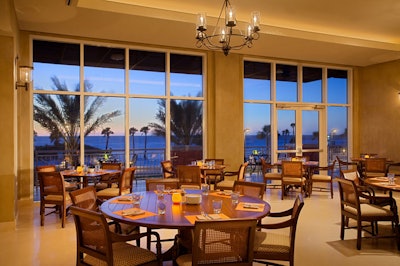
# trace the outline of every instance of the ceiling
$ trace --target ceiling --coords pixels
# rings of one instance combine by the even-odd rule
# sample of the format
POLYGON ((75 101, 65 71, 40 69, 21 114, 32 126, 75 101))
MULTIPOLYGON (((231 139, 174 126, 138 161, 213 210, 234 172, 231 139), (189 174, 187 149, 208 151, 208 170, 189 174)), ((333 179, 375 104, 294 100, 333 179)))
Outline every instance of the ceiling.
MULTIPOLYGON (((365 66, 400 59, 400 0, 334 0, 230 0, 237 13, 238 26, 244 28, 245 22, 249 20, 251 10, 258 10, 261 14, 261 26, 260 37, 251 48, 246 48, 231 52, 254 56, 355 66, 365 66)), ((223 0, 84 0, 13 0, 20 29, 29 31, 121 41, 193 49, 205 49, 195 47, 195 24, 197 12, 207 12, 209 26, 215 25, 223 0)))

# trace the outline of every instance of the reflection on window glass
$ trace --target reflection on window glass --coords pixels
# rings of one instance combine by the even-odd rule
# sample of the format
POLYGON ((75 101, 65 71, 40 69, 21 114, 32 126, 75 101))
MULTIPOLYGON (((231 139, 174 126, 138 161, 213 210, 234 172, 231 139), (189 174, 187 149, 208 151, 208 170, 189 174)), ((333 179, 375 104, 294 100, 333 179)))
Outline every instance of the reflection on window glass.
POLYGON ((85 91, 111 93, 118 93, 120 94, 125 92, 125 49, 96 46, 84 45, 84 70, 85 80, 91 83, 90 87, 85 85, 85 91))
POLYGON ((171 54, 170 59, 171 64, 170 69, 171 70, 170 77, 171 82, 170 87, 171 95, 175 96, 202 97, 203 95, 203 87, 202 64, 202 57, 198 56, 185 55, 177 54, 171 54))
POLYGON ((277 64, 276 67, 276 100, 286 102, 297 102, 297 84, 298 80, 297 75, 297 66, 277 64))
POLYGON ((157 96, 165 95, 166 86, 165 79, 166 81, 165 64, 165 53, 145 51, 135 50, 129 50, 129 83, 130 93, 134 94, 149 95, 159 95, 157 96))
POLYGON ((170 126, 171 130, 171 157, 177 157, 177 164, 187 164, 194 160, 202 159, 203 155, 202 147, 203 147, 202 137, 203 133, 202 125, 203 115, 203 102, 198 100, 170 100, 171 110, 170 114, 171 118, 170 126))
POLYGON ((327 83, 328 97, 328 103, 339 103, 344 104, 348 103, 347 90, 347 85, 348 87, 347 80, 348 78, 346 70, 340 70, 328 69, 328 79, 327 83))
POLYGON ((303 70, 303 81, 302 85, 303 91, 303 102, 312 102, 321 103, 322 101, 322 68, 304 67, 303 70))
POLYGON ((271 72, 271 63, 261 63, 257 62, 245 61, 244 64, 244 100, 270 100, 271 72))
POLYGON ((244 126, 245 148, 245 157, 247 161, 253 155, 262 156, 268 161, 272 160, 271 159, 271 134, 270 111, 270 104, 264 104, 244 103, 244 126))
POLYGON ((124 132, 125 128, 124 123, 124 99, 115 97, 85 96, 85 127, 87 134, 85 137, 85 163, 89 165, 94 165, 98 162, 123 162, 125 159, 125 143, 124 132))
POLYGON ((33 42, 33 78, 35 90, 58 90, 61 88, 66 91, 74 91, 79 88, 79 67, 80 55, 79 44, 64 43, 35 40, 33 42))
POLYGON ((348 122, 347 118, 348 114, 348 107, 340 107, 332 106, 328 108, 328 137, 327 135, 328 140, 329 160, 330 162, 337 158, 335 157, 337 156, 343 160, 347 160, 348 152, 348 122))
POLYGON ((165 100, 157 99, 139 99, 135 98, 130 100, 129 142, 130 158, 133 165, 147 165, 150 160, 156 160, 160 162, 165 160, 165 149, 166 145, 165 138, 166 131, 165 124, 165 100))

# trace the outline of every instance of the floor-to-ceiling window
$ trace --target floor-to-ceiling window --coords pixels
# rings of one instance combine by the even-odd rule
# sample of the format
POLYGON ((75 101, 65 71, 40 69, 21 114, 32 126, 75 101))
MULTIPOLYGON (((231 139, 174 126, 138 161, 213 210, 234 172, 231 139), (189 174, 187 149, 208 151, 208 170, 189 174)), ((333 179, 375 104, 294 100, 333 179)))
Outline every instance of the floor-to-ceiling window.
POLYGON ((252 59, 244 61, 244 114, 245 160, 256 160, 260 157, 264 157, 268 161, 275 161, 281 158, 297 156, 304 156, 312 160, 317 160, 324 164, 331 162, 338 156, 344 158, 348 156, 348 140, 349 126, 348 121, 351 93, 351 69, 328 67, 321 65, 305 65, 292 62, 257 61, 252 59))
POLYGON ((129 165, 138 166, 137 176, 152 176, 160 174, 160 162, 171 157, 178 158, 183 164, 203 157, 203 110, 204 94, 203 55, 183 54, 167 51, 155 51, 109 44, 77 42, 65 40, 44 40, 39 38, 33 40, 34 90, 33 98, 34 106, 34 139, 35 165, 48 164, 55 164, 61 167, 75 166, 85 164, 90 166, 105 161, 117 161, 129 165))

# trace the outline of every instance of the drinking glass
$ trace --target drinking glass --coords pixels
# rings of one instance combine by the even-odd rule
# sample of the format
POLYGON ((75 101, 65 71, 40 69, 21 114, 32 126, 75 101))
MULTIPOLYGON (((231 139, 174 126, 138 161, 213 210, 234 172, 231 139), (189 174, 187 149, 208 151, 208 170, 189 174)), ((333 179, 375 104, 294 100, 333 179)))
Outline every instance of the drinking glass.
POLYGON ((394 180, 395 174, 393 173, 389 173, 387 174, 389 185, 394 185, 394 180))
POLYGON ((222 200, 218 199, 212 201, 213 212, 216 214, 217 214, 221 213, 222 205, 222 200))
POLYGON ((203 195, 207 196, 209 192, 209 185, 207 184, 201 184, 201 190, 203 195))
POLYGON ((233 204, 238 204, 239 200, 240 193, 237 191, 233 191, 231 194, 232 205, 233 204))
POLYGON ((163 193, 165 189, 165 185, 161 184, 160 184, 156 186, 157 193, 163 193))
POLYGON ((133 208, 137 209, 141 209, 140 208, 141 195, 136 193, 133 193, 132 196, 133 204, 133 208))

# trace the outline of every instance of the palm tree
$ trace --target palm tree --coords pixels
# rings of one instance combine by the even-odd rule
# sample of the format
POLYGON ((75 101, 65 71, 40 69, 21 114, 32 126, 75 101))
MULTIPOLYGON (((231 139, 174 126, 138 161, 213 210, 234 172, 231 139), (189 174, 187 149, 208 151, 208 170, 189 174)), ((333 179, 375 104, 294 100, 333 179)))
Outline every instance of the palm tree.
POLYGON ((111 131, 110 127, 106 127, 108 128, 103 129, 101 133, 101 134, 105 136, 103 137, 106 137, 106 144, 105 148, 106 152, 108 151, 108 147, 110 135, 115 133, 112 131, 111 131))
POLYGON ((262 130, 257 132, 256 138, 259 139, 264 139, 265 137, 266 143, 267 153, 269 154, 270 149, 269 146, 269 141, 271 133, 271 125, 264 125, 262 128, 262 130))
MULTIPOLYGON (((80 147, 80 95, 72 95, 58 94, 54 96, 46 94, 36 94, 34 108, 34 120, 50 133, 50 138, 53 143, 57 143, 60 139, 64 139, 65 153, 66 160, 74 165, 78 165, 78 159, 76 156, 80 147)), ((84 137, 88 135, 106 123, 110 122, 114 118, 121 115, 121 111, 118 110, 98 115, 99 109, 105 102, 106 98, 98 96, 89 104, 86 96, 84 99, 84 137)), ((61 92, 67 92, 69 91, 65 83, 61 83, 58 78, 54 76, 51 79, 54 85, 53 90, 61 92)), ((91 91, 92 85, 86 81, 84 83, 85 91, 91 91)), ((78 83, 75 88, 75 92, 79 92, 80 88, 78 83)))
POLYGON ((135 145, 134 140, 134 136, 137 131, 138 131, 135 127, 131 127, 129 130, 129 135, 132 136, 132 151, 134 151, 135 145))
MULTIPOLYGON (((202 144, 202 102, 194 100, 185 100, 179 101, 175 100, 171 100, 171 141, 178 145, 191 145, 195 144, 200 145, 202 144)), ((149 127, 153 128, 154 132, 158 136, 165 136, 165 101, 160 100, 158 103, 159 105, 159 109, 156 118, 161 124, 153 123, 149 123, 149 127)))
POLYGON ((146 160, 147 156, 147 136, 149 129, 149 127, 147 126, 145 126, 141 128, 140 131, 141 132, 145 135, 144 151, 144 157, 146 160))
POLYGON ((292 138, 290 142, 293 143, 295 142, 295 123, 291 123, 290 125, 292 128, 292 138))

